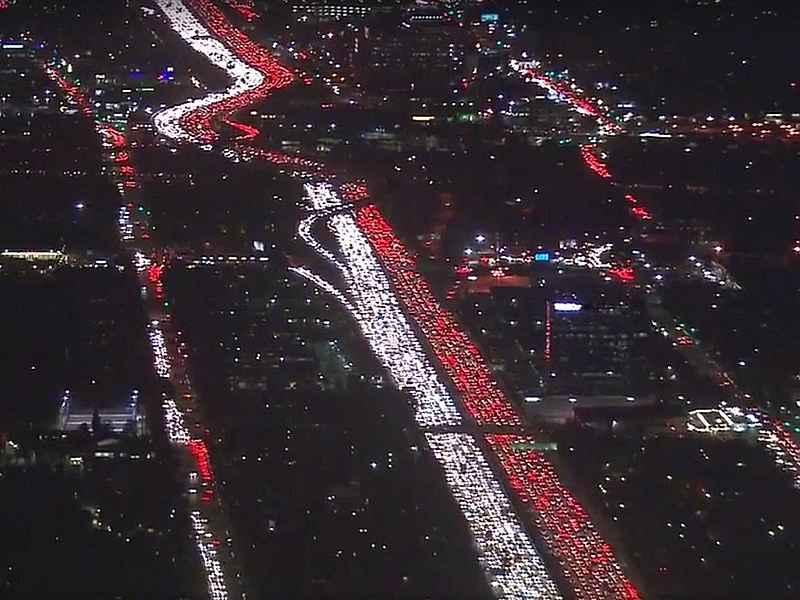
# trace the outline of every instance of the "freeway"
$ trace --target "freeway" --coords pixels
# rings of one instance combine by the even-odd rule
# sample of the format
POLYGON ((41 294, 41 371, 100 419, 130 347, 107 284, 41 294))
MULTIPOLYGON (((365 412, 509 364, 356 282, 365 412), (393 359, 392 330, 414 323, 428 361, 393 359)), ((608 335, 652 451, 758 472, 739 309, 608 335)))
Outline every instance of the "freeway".
POLYGON ((214 126, 231 121, 229 116, 291 82, 295 76, 235 29, 209 0, 156 0, 168 23, 183 41, 229 75, 232 83, 224 90, 160 111, 153 120, 160 134, 172 142, 188 142, 206 147, 214 141, 219 151, 230 160, 261 160, 294 166, 296 176, 305 178, 305 203, 310 215, 299 224, 298 235, 336 275, 338 281, 330 282, 306 266, 293 268, 296 274, 335 298, 351 316, 398 388, 405 390, 416 402, 416 419, 467 522, 488 581, 498 596, 522 600, 530 598, 554 599, 563 597, 559 587, 565 580, 568 594, 581 599, 617 598, 631 600, 641 597, 608 544, 602 540, 583 510, 557 478, 544 454, 526 450, 527 480, 546 473, 548 482, 543 486, 517 486, 520 475, 511 465, 517 451, 516 437, 493 437, 499 426, 523 434, 522 416, 500 387, 474 343, 453 316, 441 307, 416 269, 416 262, 374 205, 357 209, 346 198, 368 199, 369 193, 362 185, 341 184, 337 175, 306 159, 280 156, 247 143, 258 135, 248 131, 233 144, 222 143, 214 126), (332 250, 322 245, 314 230, 323 224, 336 247, 332 250), (563 511, 556 506, 541 519, 537 507, 554 501, 564 502, 563 511), (549 565, 535 542, 542 543, 557 560, 556 567, 549 565))
MULTIPOLYGON (((318 215, 325 215, 330 229, 339 247, 341 261, 323 247, 311 233, 316 219, 302 221, 298 229, 299 236, 324 259, 337 268, 345 285, 340 301, 350 312, 361 328, 362 333, 398 388, 408 392, 415 402, 417 423, 422 427, 455 426, 462 422, 455 400, 440 379, 392 292, 390 282, 363 232, 359 229, 352 213, 329 184, 320 183, 305 185, 306 197, 311 209, 318 215)), ((298 274, 306 276, 307 270, 296 270, 298 274)), ((336 287, 328 283, 325 289, 336 287)))
POLYGON ((324 167, 314 161, 273 151, 264 150, 247 143, 261 134, 257 128, 237 122, 232 118, 234 113, 263 100, 276 91, 289 85, 296 80, 295 74, 277 62, 272 56, 231 25, 220 9, 209 0, 192 0, 191 9, 181 0, 156 0, 169 26, 195 51, 206 57, 209 62, 226 73, 231 80, 231 85, 222 92, 214 92, 159 111, 153 116, 153 122, 160 135, 172 142, 196 144, 208 149, 221 138, 214 126, 223 123, 239 134, 234 142, 219 147, 221 154, 234 162, 257 160, 294 168, 295 175, 320 172, 324 167))
POLYGON ((198 16, 187 10, 185 4, 179 0, 157 0, 158 5, 174 31, 194 49, 207 57, 211 63, 228 73, 232 83, 226 90, 207 95, 161 111, 154 116, 154 123, 162 134, 174 140, 210 143, 219 138, 212 126, 213 119, 223 116, 229 119, 232 113, 265 98, 274 91, 290 84, 294 78, 292 72, 278 64, 271 56, 230 25, 220 10, 209 0, 194 0, 193 7, 198 16), (214 34, 225 39, 225 44, 211 34, 213 29, 214 34))
POLYGON ((306 184, 306 197, 311 209, 325 219, 337 245, 338 257, 321 246, 309 229, 309 220, 301 223, 299 235, 340 273, 344 286, 342 290, 304 268, 295 271, 338 299, 358 323, 364 336, 396 385, 407 392, 415 401, 415 418, 444 471, 451 491, 462 509, 483 559, 488 578, 498 593, 510 598, 536 597, 553 599, 561 597, 540 556, 511 508, 511 502, 486 462, 474 437, 465 433, 440 433, 442 424, 452 429, 462 423, 455 396, 445 384, 427 355, 401 307, 382 264, 368 237, 359 227, 352 210, 328 183, 306 184))
MULTIPOLYGON (((145 211, 137 211, 136 207, 142 207, 138 174, 133 164, 126 134, 98 120, 92 122, 101 141, 103 159, 122 201, 118 217, 118 234, 131 262, 136 269, 148 318, 147 334, 152 352, 154 370, 159 379, 171 387, 173 394, 162 393, 164 428, 168 440, 177 450, 183 491, 188 501, 194 543, 200 559, 211 600, 227 600, 241 597, 238 561, 230 545, 230 525, 218 495, 206 443, 198 433, 206 430, 186 365, 185 352, 166 305, 161 282, 162 266, 151 259, 156 253, 145 211)), ((44 65, 44 72, 80 110, 87 119, 96 119, 90 103, 83 91, 67 79, 55 66, 44 65)))

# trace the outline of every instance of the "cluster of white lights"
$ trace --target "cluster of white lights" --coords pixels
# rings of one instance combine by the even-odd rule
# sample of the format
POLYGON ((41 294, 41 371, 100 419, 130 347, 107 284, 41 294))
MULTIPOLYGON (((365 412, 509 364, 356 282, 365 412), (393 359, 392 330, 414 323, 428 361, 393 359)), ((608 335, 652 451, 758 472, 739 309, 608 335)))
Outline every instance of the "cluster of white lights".
POLYGON ((152 320, 149 325, 148 330, 148 335, 153 352, 154 364, 158 376, 167 379, 171 377, 171 364, 165 339, 158 320, 152 320))
POLYGON ((559 266, 574 267, 593 269, 607 269, 613 266, 606 255, 614 248, 612 244, 593 245, 588 243, 582 245, 573 255, 566 257, 558 256, 553 259, 552 263, 559 266))
POLYGON ((121 239, 124 241, 130 241, 134 239, 133 228, 130 211, 127 206, 123 204, 120 206, 118 214, 118 227, 121 239))
POLYGON ((167 397, 162 404, 164 413, 165 423, 165 428, 169 442, 176 445, 187 445, 190 439, 189 432, 185 424, 184 416, 177 406, 175 400, 167 397))
POLYGON ((767 419, 763 426, 759 431, 758 440, 770 453, 778 467, 791 475, 794 487, 800 490, 800 446, 795 439, 793 434, 779 421, 775 419, 767 419))
POLYGON ((139 251, 135 251, 133 258, 134 265, 138 272, 142 272, 148 269, 152 264, 152 260, 139 251))
POLYGON ((202 256, 196 259, 186 261, 186 264, 191 265, 214 265, 238 263, 244 264, 261 263, 265 263, 270 261, 270 258, 265 256, 256 256, 248 255, 236 256, 232 255, 230 256, 202 256))
POLYGON ((199 511, 195 510, 190 513, 192 523, 195 536, 195 541, 203 563, 207 577, 210 597, 213 600, 226 600, 229 596, 225 582, 221 564, 215 548, 213 536, 206 526, 207 520, 199 511))
POLYGON ((710 409, 698 409, 689 412, 687 422, 687 430, 696 433, 708 433, 712 434, 719 433, 743 432, 762 427, 762 421, 757 413, 743 410, 739 407, 721 407, 710 409))
POLYGON ((210 36, 210 32, 194 15, 184 3, 179 0, 155 0, 168 19, 172 28, 193 50, 206 56, 209 61, 228 75, 233 83, 224 91, 210 94, 161 111, 154 116, 154 125, 161 134, 173 140, 187 142, 199 142, 181 124, 184 117, 214 104, 240 96, 261 86, 266 81, 263 74, 240 59, 221 42, 210 36))
POLYGON ((375 354, 392 378, 396 386, 410 394, 416 405, 416 422, 423 427, 459 425, 462 420, 453 397, 439 377, 393 293, 389 281, 368 241, 359 229, 351 212, 329 213, 334 209, 345 209, 341 199, 329 184, 321 183, 305 185, 308 202, 315 211, 329 214, 329 225, 342 257, 341 263, 312 236, 310 230, 313 220, 305 220, 298 233, 321 256, 334 263, 340 272, 345 286, 344 293, 336 291, 333 286, 304 269, 295 269, 297 273, 306 277, 325 291, 335 295, 357 322, 375 354))
POLYGON ((479 552, 480 560, 494 590, 499 597, 510 599, 560 599, 561 595, 549 575, 541 557, 517 519, 508 497, 497 480, 477 444, 470 435, 458 433, 435 434, 429 432, 426 436, 428 444, 444 470, 447 482, 468 523, 479 552))
MULTIPOLYGON (((333 188, 326 184, 308 184, 306 188, 307 199, 317 215, 302 222, 298 230, 299 236, 339 271, 345 285, 343 292, 307 269, 299 268, 294 270, 337 299, 353 316, 377 356, 399 387, 408 391, 417 403, 416 419, 421 428, 444 424, 457 426, 461 421, 453 396, 442 383, 409 323, 371 245, 333 188), (324 217, 328 220, 331 233, 338 246, 336 255, 321 246, 311 233, 315 222, 324 217)), ((479 549, 482 566, 498 596, 508 598, 536 598, 549 599, 561 597, 544 564, 514 511, 507 495, 472 437, 466 434, 443 434, 427 433, 427 439, 436 457, 445 470, 447 483, 465 516, 479 549)))
POLYGON ((800 447, 793 434, 780 420, 770 417, 758 409, 745 409, 735 406, 728 406, 718 408, 693 410, 688 413, 687 430, 694 433, 707 434, 719 434, 742 433, 757 431, 757 441, 771 455, 778 468, 790 474, 794 487, 800 489, 800 447))

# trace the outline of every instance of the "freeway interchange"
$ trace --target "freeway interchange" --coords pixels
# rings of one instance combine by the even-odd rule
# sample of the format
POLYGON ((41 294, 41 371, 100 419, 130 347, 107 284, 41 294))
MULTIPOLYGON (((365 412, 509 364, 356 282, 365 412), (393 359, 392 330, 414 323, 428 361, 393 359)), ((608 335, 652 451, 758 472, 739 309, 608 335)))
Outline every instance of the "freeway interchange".
MULTIPOLYGON (((295 273, 335 298, 358 324, 362 334, 396 386, 414 398, 417 421, 471 530, 484 573, 498 597, 560 599, 565 592, 575 597, 635 599, 640 596, 611 547, 604 541, 584 510, 563 485, 542 453, 529 450, 519 455, 516 449, 526 433, 521 415, 491 373, 479 350, 452 314, 442 308, 415 267, 414 260, 375 206, 356 206, 345 200, 352 185, 313 161, 288 157, 247 144, 248 134, 233 143, 221 143, 216 123, 233 124, 232 115, 291 83, 295 75, 233 26, 210 0, 156 0, 162 16, 182 41, 226 73, 232 83, 224 90, 162 110, 153 117, 158 133, 172 143, 188 143, 219 152, 233 161, 252 160, 295 166, 294 175, 305 180, 305 203, 310 216, 301 223, 298 233, 339 281, 327 281, 310 266, 295 267, 295 273), (324 226, 337 247, 329 250, 316 235, 317 228, 324 226), (545 546, 555 565, 548 565, 537 546, 545 546), (536 482, 536 472, 548 473, 546 481, 536 482)), ((163 353, 157 332, 154 345, 157 369, 163 353)), ((179 418, 171 409, 172 421, 179 418)))
MULTIPOLYGON (((66 111, 91 121, 102 143, 102 172, 109 175, 120 196, 116 227, 125 261, 133 265, 145 316, 153 379, 158 382, 163 430, 178 460, 180 489, 189 507, 189 528, 196 555, 195 572, 201 574, 209 596, 217 600, 245 597, 240 561, 253 558, 250 554, 237 558, 234 543, 238 537, 227 521, 228 507, 251 501, 255 504, 286 492, 270 490, 280 478, 276 462, 264 463, 263 471, 227 471, 233 463, 250 457, 248 453, 229 450, 226 427, 214 428, 204 414, 204 402, 199 401, 193 381, 193 369, 201 369, 204 339, 196 336, 195 322, 184 320, 184 305, 176 313, 165 298, 165 278, 172 268, 169 291, 177 306, 182 300, 179 296, 181 269, 199 266, 226 277, 240 266, 260 261, 278 263, 277 271, 258 268, 253 272, 236 274, 237 279, 268 288, 279 281, 294 289, 298 300, 306 303, 300 314, 318 315, 317 323, 330 330, 319 332, 306 330, 291 336, 292 343, 316 345, 319 337, 330 344, 339 343, 360 358, 355 364, 366 363, 365 374, 349 373, 372 386, 365 395, 370 402, 385 394, 400 413, 387 424, 401 431, 416 460, 422 457, 449 502, 445 511, 435 513, 435 529, 451 517, 469 542, 451 545, 464 548, 468 564, 474 568, 474 577, 465 577, 467 584, 503 598, 627 598, 632 600, 648 595, 626 553, 632 551, 639 561, 643 555, 630 532, 639 528, 622 529, 628 543, 616 547, 619 530, 607 530, 606 517, 617 521, 616 507, 624 508, 623 503, 605 504, 606 512, 594 513, 591 509, 602 504, 583 501, 594 496, 568 477, 568 469, 560 473, 560 459, 573 460, 571 444, 560 444, 561 456, 547 453, 558 448, 541 440, 532 425, 524 416, 519 399, 525 396, 512 378, 494 374, 511 362, 498 354, 492 345, 495 331, 478 330, 469 309, 439 300, 443 294, 433 291, 440 278, 429 280, 421 273, 439 266, 419 257, 393 227, 403 222, 401 213, 388 219, 372 199, 373 189, 348 174, 349 167, 318 158, 331 151, 335 143, 351 140, 338 131, 330 145, 319 144, 313 157, 260 144, 286 124, 280 108, 262 113, 256 127, 253 123, 259 108, 270 107, 272 95, 318 79, 325 81, 321 74, 294 70, 289 61, 303 53, 288 36, 298 34, 287 26, 285 35, 269 49, 254 42, 236 23, 247 22, 241 27, 253 32, 253 22, 261 17, 247 0, 153 0, 154 9, 141 7, 144 21, 150 21, 159 38, 165 39, 165 51, 189 49, 199 61, 211 67, 206 74, 221 72, 227 78, 210 91, 197 80, 205 71, 199 68, 191 78, 194 89, 158 108, 146 107, 157 135, 154 152, 175 155, 175 165, 189 157, 201 157, 213 166, 214 177, 222 166, 221 180, 241 176, 242 181, 254 174, 254 180, 276 192, 285 186, 289 194, 271 196, 275 203, 282 203, 291 217, 282 220, 283 211, 271 210, 268 217, 247 218, 273 233, 280 242, 265 251, 265 241, 254 242, 244 231, 252 224, 241 225, 241 237, 231 249, 203 239, 203 249, 174 249, 160 231, 166 231, 150 223, 142 184, 150 185, 146 175, 140 178, 133 157, 137 152, 136 132, 141 127, 145 139, 151 141, 149 124, 140 126, 115 118, 73 80, 72 65, 57 58, 41 67, 69 101, 66 111), (236 476, 247 481, 240 498, 229 484, 236 476), (278 124, 268 137, 258 128, 271 121, 278 124), (380 391, 386 381, 399 392, 380 391), (330 341, 332 330, 344 335, 335 342, 330 341), (197 366, 188 354, 190 346, 198 356, 197 366), (275 50, 279 43, 292 51, 275 50), (312 297, 326 299, 322 307, 312 297), (248 486, 259 481, 252 494, 248 486), (482 574, 487 585, 479 585, 482 574)), ((719 353, 715 357, 696 333, 667 312, 657 294, 669 289, 671 274, 685 272, 649 262, 649 252, 614 247, 603 233, 590 242, 565 246, 562 252, 540 254, 560 273, 585 274, 638 296, 652 329, 644 322, 650 339, 656 338, 668 352, 681 354, 692 371, 713 383, 714 400, 680 407, 681 415, 655 433, 713 443, 720 439, 742 438, 767 451, 774 465, 789 474, 795 487, 800 487, 800 448, 788 424, 775 420, 759 408, 738 386, 731 369, 723 368, 719 353)), ((662 205, 650 206, 640 184, 626 184, 615 172, 621 165, 609 159, 609 153, 616 159, 616 142, 603 136, 635 134, 613 118, 614 111, 582 89, 574 79, 547 71, 537 60, 511 61, 503 77, 520 80, 547 91, 545 100, 557 102, 583 117, 580 128, 588 124, 587 135, 575 128, 567 130, 578 137, 576 164, 593 183, 613 197, 607 201, 622 209, 614 212, 618 234, 632 248, 641 241, 646 250, 647 234, 670 225, 655 212, 667 212, 662 205)), ((690 275, 705 283, 709 281, 736 288, 736 284, 710 252, 722 253, 722 245, 714 241, 699 249, 701 256, 712 255, 708 263, 690 256, 690 275)), ((279 345, 270 360, 282 361, 278 369, 289 379, 303 381, 306 377, 332 397, 342 391, 332 385, 325 390, 326 369, 310 374, 283 367, 283 361, 299 359, 279 345)), ((248 374, 240 378, 236 366, 229 373, 224 365, 219 372, 219 379, 227 378, 231 388, 269 390, 270 380, 265 368, 258 380, 248 374)), ((208 220, 218 206, 229 212, 236 204, 223 196, 210 198, 214 209, 206 213, 199 195, 196 204, 190 190, 187 204, 199 218, 208 220)), ((235 340, 231 348, 231 359, 239 363, 238 324, 225 321, 210 346, 227 335, 235 340)), ((286 544, 285 532, 274 524, 286 514, 269 506, 277 520, 266 518, 268 544, 286 544)), ((551 306, 548 299, 544 341, 545 364, 549 366, 552 356, 551 306)), ((394 210, 413 187, 409 185, 380 195, 394 210)), ((319 132, 309 123, 310 132, 302 137, 304 142, 283 139, 283 148, 299 148, 305 143, 311 143, 319 132)), ((411 169, 402 168, 403 177, 409 177, 413 168, 425 174, 427 165, 410 156, 411 169)), ((235 409, 208 393, 210 414, 220 404, 234 416, 235 409)), ((358 151, 347 154, 355 172, 369 162, 369 157, 361 164, 358 151)), ((500 256, 496 260, 513 258, 522 264, 535 260, 527 249, 520 256, 500 256)), ((272 581, 290 581, 294 578, 273 575, 281 568, 268 559, 272 581)), ((582 308, 576 293, 575 301, 557 303, 567 311, 582 308)), ((594 439, 589 450, 602 460, 602 441, 594 439)), ((352 564, 361 562, 375 574, 374 565, 354 552, 352 564)), ((434 568, 446 571, 449 561, 441 557, 441 546, 434 568)), ((264 456, 263 438, 253 445, 259 462, 264 456)), ((342 404, 359 407, 361 399, 347 395, 342 404)), ((262 315, 255 319, 269 331, 275 324, 262 315)), ((298 321, 291 312, 278 306, 275 311, 284 310, 286 323, 298 321)), ((537 353, 536 340, 529 346, 520 346, 520 352, 537 353)), ((395 531, 386 541, 399 547, 401 536, 395 531)), ((299 358, 313 367, 317 358, 311 353, 299 358)), ((319 104, 320 119, 328 124, 323 112, 335 105, 319 104)), ((252 398, 248 394, 233 391, 227 399, 252 398)), ((429 537, 415 531, 407 536, 415 542, 429 537)), ((461 278, 473 273, 467 266, 455 270, 461 278)), ((272 412, 259 412, 265 423, 272 425, 272 412)), ((485 249, 488 237, 482 234, 474 238, 485 249)), ((285 420, 293 428, 298 419, 294 414, 285 420)), ((380 461, 365 463, 380 473, 380 461)), ((558 440, 569 439, 562 428, 558 430, 558 440)), ((268 397, 266 407, 293 402, 274 402, 268 397)), ((340 374, 346 385, 350 365, 340 374)), ((503 278, 503 268, 491 273, 492 277, 503 278)), ((258 196, 247 191, 243 194, 249 202, 258 196)), ((253 551, 252 556, 269 556, 268 551, 253 551)), ((603 481, 598 488, 605 495, 609 487, 603 481)), ((418 476, 423 471, 414 464, 409 467, 418 476)), ((637 561, 638 568, 651 571, 650 566, 637 561)), ((315 566, 329 564, 312 556, 315 566)), ((391 485, 400 480, 396 472, 391 475, 391 485)), ((403 504, 398 503, 397 515, 406 512, 403 504)), ((589 204, 603 200, 591 194, 589 204)), ((364 496, 366 504, 380 504, 369 501, 376 496, 364 496)), ((323 497, 317 489, 307 497, 323 497)), ((263 329, 258 334, 256 344, 264 339, 263 329)), ((447 300, 457 298, 452 287, 447 300)), ((202 382, 202 371, 196 371, 197 381, 202 382)), ((421 589, 431 582, 414 583, 421 589)), ((344 349, 338 349, 339 358, 345 358, 344 349)), ((574 139, 561 139, 569 147, 574 139)), ((207 317, 207 311, 197 310, 197 314, 207 317)), ((144 152, 138 156, 144 160, 150 156, 144 152)), ((190 170, 188 186, 194 186, 190 170)), ((422 183, 434 185, 432 177, 422 183)), ((360 426, 372 430, 374 423, 360 426)), ((242 540, 251 532, 241 531, 242 540)), ((347 417, 346 424, 359 420, 347 417)), ((392 468, 390 451, 387 468, 392 468)), ((355 467, 351 477, 359 478, 355 467)), ((311 111, 318 110, 312 99, 311 111)), ((250 291, 242 284, 245 297, 250 291)), ((476 315, 481 308, 475 301, 476 315)), ((280 107, 281 97, 273 103, 280 107)), ((306 70, 316 68, 305 63, 306 70)), ((582 480, 591 478, 582 472, 582 480)), ((320 423, 314 415, 315 427, 320 423)))

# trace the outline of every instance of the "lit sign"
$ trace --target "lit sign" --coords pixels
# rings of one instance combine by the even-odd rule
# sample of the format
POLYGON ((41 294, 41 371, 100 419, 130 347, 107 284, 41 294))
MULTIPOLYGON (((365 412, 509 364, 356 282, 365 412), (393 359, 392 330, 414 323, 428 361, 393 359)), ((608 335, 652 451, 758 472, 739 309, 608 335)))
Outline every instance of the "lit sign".
POLYGON ((550 262, 551 257, 549 252, 539 252, 534 255, 534 261, 537 262, 550 262))
POLYGON ((481 23, 497 23, 499 20, 499 14, 495 13, 485 13, 481 15, 481 23))
POLYGON ((581 304, 568 302, 557 302, 553 304, 554 310, 558 312, 577 312, 581 311, 583 307, 581 304))

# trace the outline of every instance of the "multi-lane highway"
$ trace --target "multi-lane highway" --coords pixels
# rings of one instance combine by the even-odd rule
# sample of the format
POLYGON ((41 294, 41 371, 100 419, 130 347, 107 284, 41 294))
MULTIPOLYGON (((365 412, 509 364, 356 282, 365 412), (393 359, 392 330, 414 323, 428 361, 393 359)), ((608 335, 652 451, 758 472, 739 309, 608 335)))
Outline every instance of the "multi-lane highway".
POLYGON ((636 598, 640 597, 610 546, 600 537, 580 505, 558 479, 544 454, 525 449, 524 475, 511 466, 518 452, 516 437, 495 436, 498 430, 523 436, 524 426, 519 412, 502 390, 478 350, 454 316, 442 308, 419 273, 413 258, 375 206, 357 207, 348 202, 353 186, 342 186, 339 177, 309 160, 289 158, 273 161, 277 155, 247 143, 254 135, 242 136, 236 143, 224 143, 216 127, 230 121, 232 114, 291 82, 294 76, 232 26, 209 0, 156 0, 166 22, 180 38, 230 77, 232 83, 224 90, 160 111, 153 120, 160 134, 173 142, 187 142, 216 149, 231 160, 262 160, 292 165, 307 180, 304 200, 310 216, 299 225, 298 234, 337 277, 333 282, 323 278, 310 266, 295 268, 296 273, 338 300, 358 324, 362 334, 397 386, 414 399, 418 423, 472 532, 486 576, 498 597, 559 599, 564 592, 579 598, 636 598), (538 477, 539 469, 547 478, 545 486, 518 485, 520 480, 538 477), (548 568, 534 540, 556 557, 557 566, 548 568), (551 510, 541 519, 541 503, 564 502, 563 510, 551 510), (317 230, 326 227, 331 248, 321 243, 317 230), (560 590, 555 580, 566 582, 569 590, 560 590))

